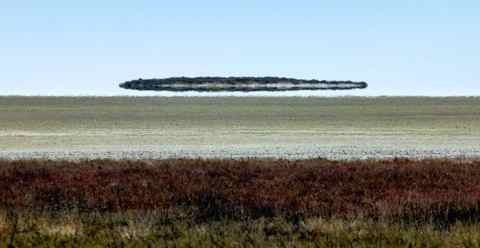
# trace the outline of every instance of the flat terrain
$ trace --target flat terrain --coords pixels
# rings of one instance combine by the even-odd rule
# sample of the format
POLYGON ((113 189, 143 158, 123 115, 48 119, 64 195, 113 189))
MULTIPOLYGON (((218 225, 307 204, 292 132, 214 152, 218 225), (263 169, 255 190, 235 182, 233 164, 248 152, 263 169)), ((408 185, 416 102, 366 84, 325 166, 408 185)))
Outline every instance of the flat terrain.
POLYGON ((142 159, 176 157, 240 157, 244 156, 302 158, 322 156, 333 159, 382 158, 398 156, 411 157, 455 157, 459 156, 480 157, 480 98, 474 97, 431 98, 423 97, 380 97, 372 98, 358 97, 320 98, 212 97, 208 98, 122 97, 0 97, 0 157, 7 158, 138 158, 142 159))

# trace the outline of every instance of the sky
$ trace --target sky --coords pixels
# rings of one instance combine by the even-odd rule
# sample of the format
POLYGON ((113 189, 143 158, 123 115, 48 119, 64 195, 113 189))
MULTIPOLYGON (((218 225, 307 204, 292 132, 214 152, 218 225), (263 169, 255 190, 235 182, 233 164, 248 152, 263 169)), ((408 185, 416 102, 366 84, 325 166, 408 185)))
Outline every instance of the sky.
POLYGON ((278 0, 240 0, 234 1, 216 0, 134 1, 104 0, 62 1, 58 0, 30 1, 12 1, 0 0, 0 95, 173 95, 169 93, 141 93, 118 88, 118 83, 139 78, 160 78, 178 76, 280 76, 307 79, 368 81, 369 89, 344 92, 305 92, 301 94, 335 95, 480 95, 480 0, 408 0, 396 1, 374 0, 339 1, 303 0, 290 1, 278 0))

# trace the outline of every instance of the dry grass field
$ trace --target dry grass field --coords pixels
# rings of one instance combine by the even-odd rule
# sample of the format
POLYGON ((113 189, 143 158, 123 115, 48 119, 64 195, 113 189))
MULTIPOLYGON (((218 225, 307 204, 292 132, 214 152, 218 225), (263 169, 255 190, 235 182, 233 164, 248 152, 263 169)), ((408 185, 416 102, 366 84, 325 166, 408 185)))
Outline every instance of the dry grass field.
POLYGON ((0 158, 87 158, 142 159, 184 157, 274 157, 297 158, 322 157, 338 159, 405 157, 453 157, 462 156, 475 157, 480 154, 480 98, 468 97, 431 98, 427 97, 374 97, 313 98, 221 97, 200 98, 130 97, 0 97, 0 158))
POLYGON ((81 161, 9 160, 0 161, 0 247, 9 247, 248 247, 478 247, 480 240, 480 160, 412 160, 402 159, 374 161, 282 160, 251 159, 231 160, 177 159, 175 160, 141 161, 85 160, 81 161))

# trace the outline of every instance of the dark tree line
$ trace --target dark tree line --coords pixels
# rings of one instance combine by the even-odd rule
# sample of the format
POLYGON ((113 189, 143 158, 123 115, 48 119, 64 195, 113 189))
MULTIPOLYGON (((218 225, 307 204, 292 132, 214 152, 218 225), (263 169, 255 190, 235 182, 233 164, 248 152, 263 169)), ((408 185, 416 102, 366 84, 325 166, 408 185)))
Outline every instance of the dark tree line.
POLYGON ((369 85, 365 82, 342 81, 308 80, 279 77, 171 77, 173 78, 155 79, 141 79, 129 81, 120 84, 120 87, 125 89, 159 91, 197 91, 204 92, 227 91, 242 91, 246 92, 257 91, 280 91, 303 90, 339 90, 366 89, 369 85))

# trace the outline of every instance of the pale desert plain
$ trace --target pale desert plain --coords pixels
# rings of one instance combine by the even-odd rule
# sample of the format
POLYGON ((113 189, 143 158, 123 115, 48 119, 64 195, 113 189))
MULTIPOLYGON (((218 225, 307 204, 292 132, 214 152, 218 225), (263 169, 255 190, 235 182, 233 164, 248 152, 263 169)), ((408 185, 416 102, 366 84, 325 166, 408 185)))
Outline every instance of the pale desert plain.
POLYGON ((298 159, 305 158, 356 159, 406 157, 410 158, 453 157, 478 157, 480 153, 480 97, 290 97, 286 98, 264 97, 16 97, 0 97, 0 157, 12 159, 23 158, 63 158, 67 159, 96 158, 131 159, 154 159, 188 157, 223 158, 260 157, 298 159))

